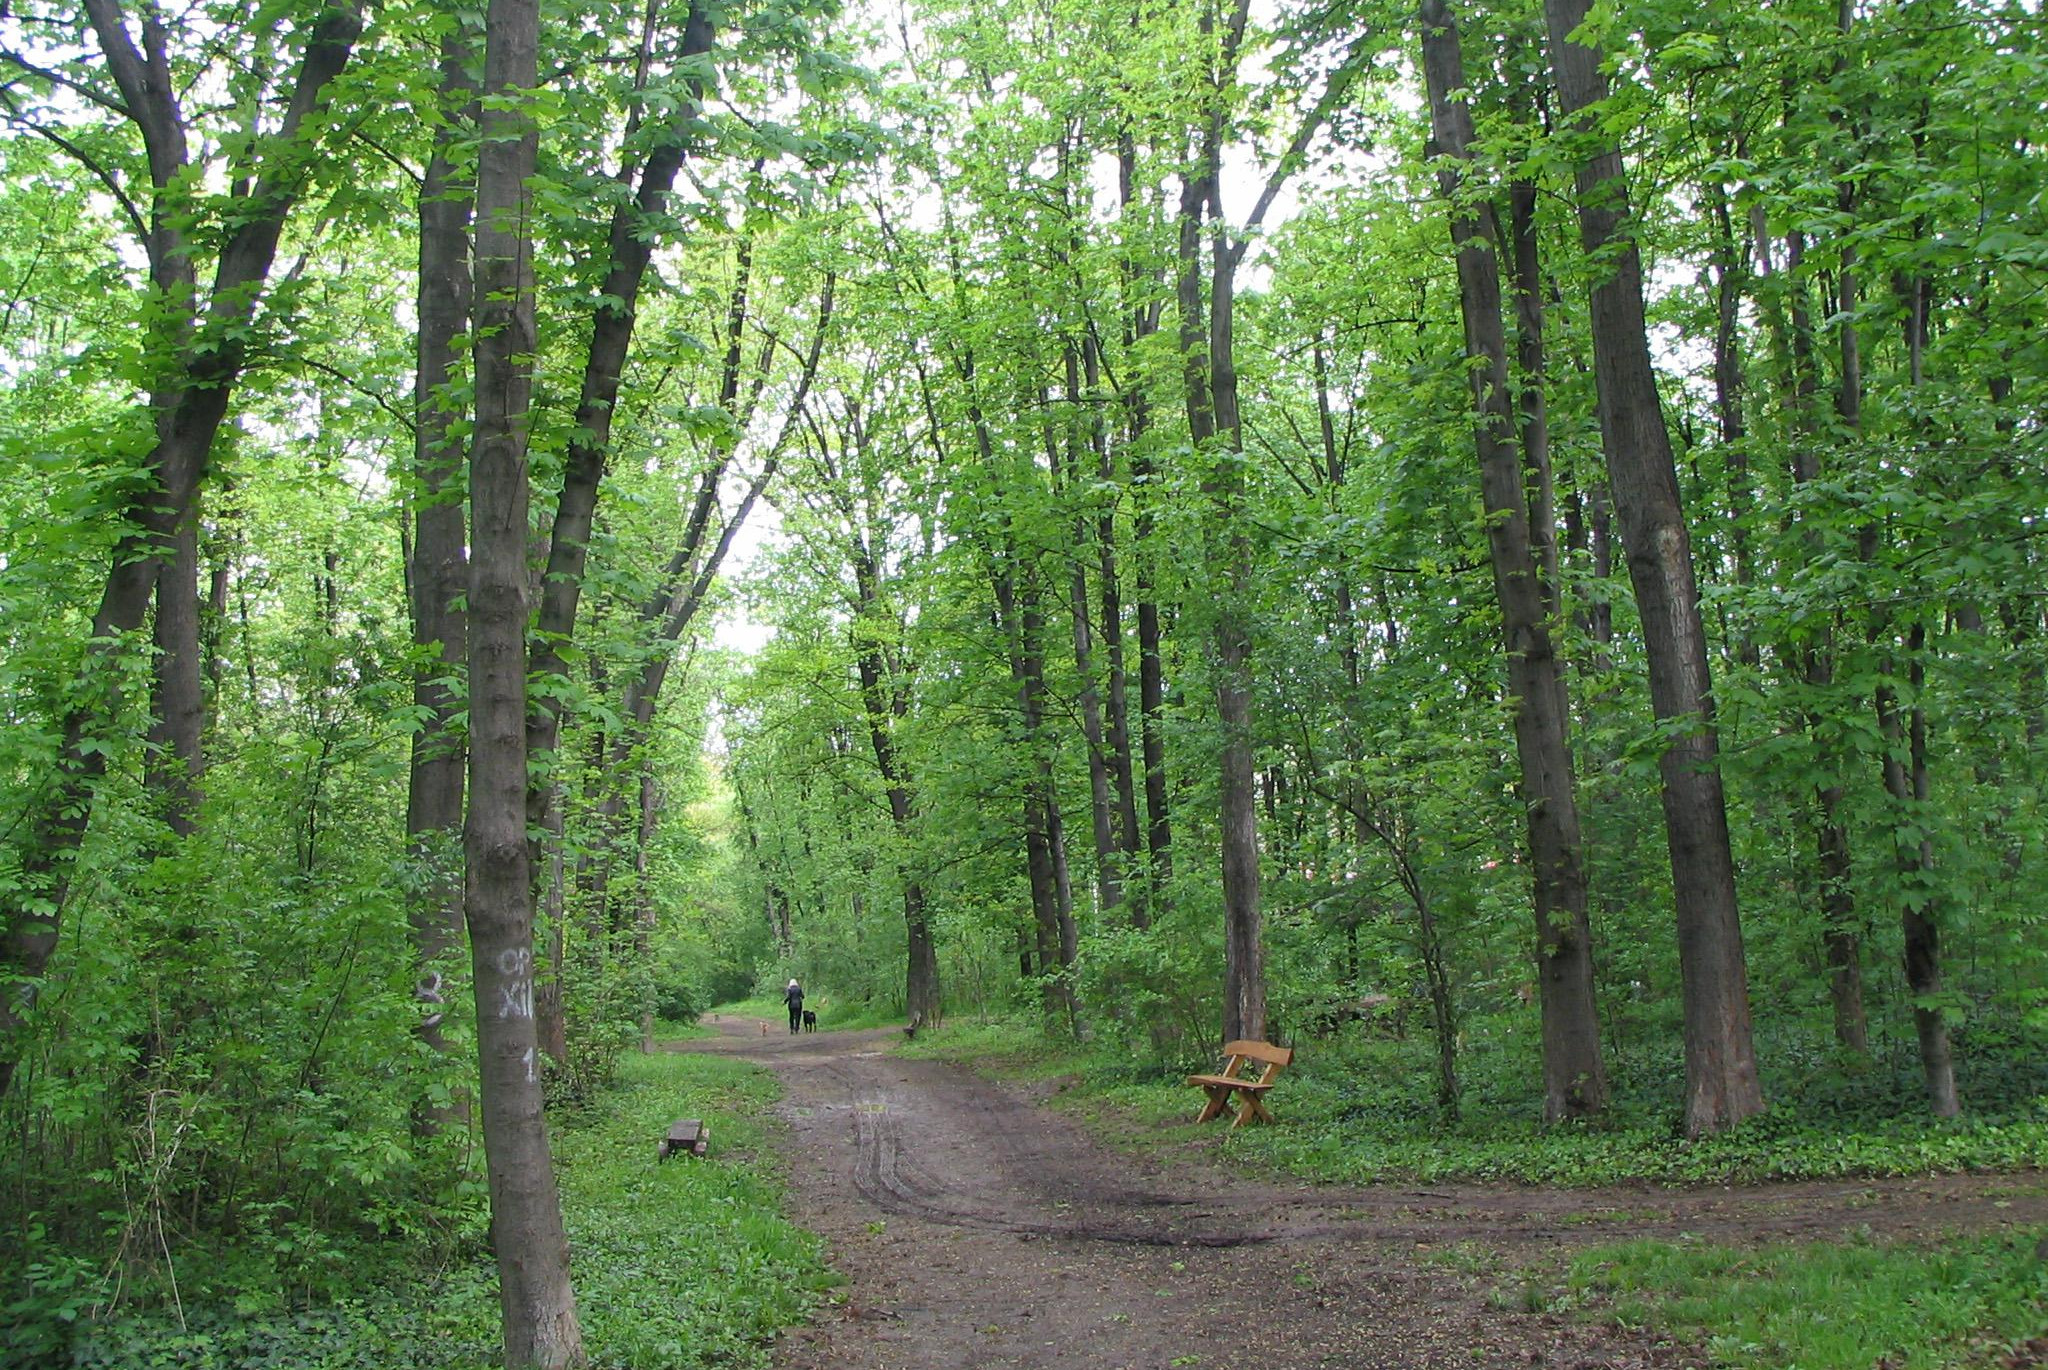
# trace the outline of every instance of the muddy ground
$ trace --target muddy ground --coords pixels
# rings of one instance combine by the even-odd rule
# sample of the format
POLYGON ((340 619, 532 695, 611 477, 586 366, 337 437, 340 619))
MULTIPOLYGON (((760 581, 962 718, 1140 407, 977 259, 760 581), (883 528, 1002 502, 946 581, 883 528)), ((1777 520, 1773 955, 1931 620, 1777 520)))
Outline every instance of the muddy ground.
MULTIPOLYGON (((1681 1367, 1707 1364, 1698 1350, 1639 1333, 1519 1309, 1513 1270, 1575 1246, 1685 1233, 1721 1243, 1810 1238, 1864 1231, 1908 1235, 2048 1222, 2048 1188, 2039 1177, 1958 1177, 1691 1189, 1556 1190, 1504 1185, 1336 1188, 1261 1178, 1216 1164, 1216 1133, 1167 1151, 1138 1156, 1099 1144, 1034 1091, 984 1080, 959 1067, 891 1055, 901 1031, 805 1034, 727 1017, 719 1037, 686 1048, 737 1054, 772 1068, 782 1081, 790 1217, 825 1238, 833 1264, 847 1277, 844 1301, 781 1340, 774 1362, 785 1370, 992 1370, 996 1367, 1089 1367, 1093 1370, 1316 1370, 1321 1367, 1681 1367)), ((1285 1088, 1272 1101, 1284 1119, 1285 1088)))

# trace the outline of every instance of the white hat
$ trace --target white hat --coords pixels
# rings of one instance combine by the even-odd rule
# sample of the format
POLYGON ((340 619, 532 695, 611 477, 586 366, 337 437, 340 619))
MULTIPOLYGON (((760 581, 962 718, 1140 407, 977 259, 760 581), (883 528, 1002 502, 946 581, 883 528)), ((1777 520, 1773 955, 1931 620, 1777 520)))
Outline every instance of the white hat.
POLYGON ((797 987, 799 983, 797 979, 793 978, 788 983, 788 987, 797 987))

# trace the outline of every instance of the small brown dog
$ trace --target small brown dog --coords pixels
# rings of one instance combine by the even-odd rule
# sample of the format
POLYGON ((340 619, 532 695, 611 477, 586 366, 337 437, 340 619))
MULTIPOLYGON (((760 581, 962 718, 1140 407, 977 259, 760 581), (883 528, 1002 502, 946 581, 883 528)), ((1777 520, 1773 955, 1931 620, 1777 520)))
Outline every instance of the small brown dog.
POLYGON ((769 1024, 765 1021, 760 1022, 760 1034, 766 1037, 769 1033, 769 1024))

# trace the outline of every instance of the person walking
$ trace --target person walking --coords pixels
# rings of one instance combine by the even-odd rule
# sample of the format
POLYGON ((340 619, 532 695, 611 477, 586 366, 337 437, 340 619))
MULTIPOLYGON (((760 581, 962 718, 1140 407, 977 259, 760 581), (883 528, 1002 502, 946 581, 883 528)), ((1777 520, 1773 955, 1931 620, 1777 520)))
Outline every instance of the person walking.
POLYGON ((804 992, 797 979, 792 978, 788 983, 784 996, 788 1009, 790 1030, 793 1035, 800 1032, 804 999, 804 992))

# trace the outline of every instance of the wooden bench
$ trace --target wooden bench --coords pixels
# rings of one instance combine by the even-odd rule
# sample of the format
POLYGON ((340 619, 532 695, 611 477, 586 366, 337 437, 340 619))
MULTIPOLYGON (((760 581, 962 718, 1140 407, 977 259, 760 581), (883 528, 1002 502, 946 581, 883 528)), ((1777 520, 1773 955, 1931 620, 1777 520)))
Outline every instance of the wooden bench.
POLYGON ((1251 1120, 1272 1123, 1274 1118, 1265 1106, 1262 1096, 1271 1089, 1278 1075, 1290 1063, 1294 1053, 1291 1048, 1280 1048, 1261 1041, 1239 1040, 1225 1045, 1226 1064, 1220 1074, 1190 1075, 1187 1079, 1187 1085, 1203 1088, 1208 1101, 1195 1122, 1206 1122, 1230 1110, 1233 1092, 1242 1100, 1231 1125, 1233 1130, 1251 1120), (1264 1062, 1264 1069, 1255 1080, 1241 1074, 1253 1061, 1264 1062))
POLYGON ((686 1151, 700 1158, 708 1152, 708 1128, 698 1119, 679 1119, 672 1123, 658 1147, 658 1161, 664 1160, 677 1151, 686 1151))

